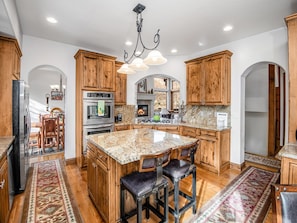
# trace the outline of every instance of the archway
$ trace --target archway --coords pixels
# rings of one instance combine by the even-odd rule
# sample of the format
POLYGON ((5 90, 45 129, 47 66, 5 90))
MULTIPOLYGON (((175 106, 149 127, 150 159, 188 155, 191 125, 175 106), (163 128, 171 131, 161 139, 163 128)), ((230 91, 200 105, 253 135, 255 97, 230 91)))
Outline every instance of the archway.
POLYGON ((264 156, 274 156, 285 142, 286 122, 285 124, 287 97, 287 82, 284 69, 277 64, 270 62, 260 62, 250 66, 242 75, 243 89, 243 98, 244 98, 242 106, 244 118, 244 124, 242 128, 244 132, 244 149, 246 153, 264 156))
POLYGON ((31 119, 31 136, 30 140, 31 146, 30 151, 30 155, 46 155, 46 153, 63 152, 65 147, 64 143, 65 131, 64 133, 65 103, 66 87, 67 83, 66 76, 63 71, 56 67, 51 65, 42 65, 32 69, 28 75, 29 92, 30 102, 29 106, 31 119), (53 143, 53 147, 46 148, 42 142, 43 138, 44 129, 42 129, 42 123, 41 118, 45 115, 52 116, 58 116, 58 121, 57 126, 59 125, 59 140, 55 140, 55 146, 53 143))

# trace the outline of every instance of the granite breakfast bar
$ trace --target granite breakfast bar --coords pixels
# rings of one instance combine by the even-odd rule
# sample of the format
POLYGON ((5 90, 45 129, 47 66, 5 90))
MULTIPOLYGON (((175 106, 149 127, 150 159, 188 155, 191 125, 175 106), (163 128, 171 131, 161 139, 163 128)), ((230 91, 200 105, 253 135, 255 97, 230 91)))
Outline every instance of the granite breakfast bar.
MULTIPOLYGON (((174 157, 178 147, 190 145, 198 140, 196 139, 151 129, 137 129, 115 132, 87 136, 88 154, 88 163, 87 167, 88 177, 88 189, 89 195, 105 222, 120 222, 120 178, 125 175, 138 170, 139 159, 142 154, 152 154, 172 148, 174 157)), ((126 200, 126 208, 130 209, 134 207, 134 202, 131 196, 127 193, 126 200)))

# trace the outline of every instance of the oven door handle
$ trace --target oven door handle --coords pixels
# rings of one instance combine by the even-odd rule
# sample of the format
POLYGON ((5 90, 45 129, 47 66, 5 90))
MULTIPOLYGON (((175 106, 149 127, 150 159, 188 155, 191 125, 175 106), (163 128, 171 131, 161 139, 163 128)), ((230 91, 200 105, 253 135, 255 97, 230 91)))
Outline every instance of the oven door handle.
POLYGON ((103 124, 101 125, 93 125, 85 126, 86 129, 94 129, 106 127, 111 127, 114 125, 112 124, 103 124))

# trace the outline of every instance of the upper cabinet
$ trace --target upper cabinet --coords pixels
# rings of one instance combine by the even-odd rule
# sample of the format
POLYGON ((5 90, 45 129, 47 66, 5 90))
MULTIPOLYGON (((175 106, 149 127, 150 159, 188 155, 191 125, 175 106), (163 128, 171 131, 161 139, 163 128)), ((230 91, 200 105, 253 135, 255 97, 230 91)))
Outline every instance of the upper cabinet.
POLYGON ((1 81, 0 90, 0 101, 1 105, 0 110, 1 117, 0 122, 0 136, 9 136, 13 135, 12 122, 12 80, 20 80, 20 59, 22 55, 18 44, 16 39, 0 36, 0 77, 1 81))
POLYGON ((185 62, 187 70, 187 103, 195 105, 230 105, 231 93, 231 59, 232 53, 226 50, 221 52, 198 58, 185 62))
POLYGON ((115 89, 116 87, 115 94, 115 105, 126 105, 127 101, 127 92, 126 94, 127 88, 127 75, 125 74, 118 73, 117 70, 121 68, 122 63, 117 61, 115 62, 116 80, 116 84, 115 89))
POLYGON ((116 79, 115 72, 115 57, 113 57, 101 54, 82 50, 79 50, 75 56, 76 60, 76 73, 77 71, 76 79, 79 89, 86 90, 94 90, 112 92, 110 91, 115 91, 115 77, 116 79))

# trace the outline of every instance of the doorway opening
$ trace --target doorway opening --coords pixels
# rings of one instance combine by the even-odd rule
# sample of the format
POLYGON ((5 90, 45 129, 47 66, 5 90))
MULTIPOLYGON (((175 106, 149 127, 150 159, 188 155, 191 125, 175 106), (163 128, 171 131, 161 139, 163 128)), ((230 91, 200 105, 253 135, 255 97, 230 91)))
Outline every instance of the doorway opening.
POLYGON ((44 159, 43 156, 50 156, 62 158, 64 157, 65 143, 65 106, 66 84, 66 75, 57 67, 50 65, 41 65, 31 70, 28 76, 29 92, 29 96, 30 100, 29 104, 31 124, 29 147, 29 151, 30 163, 34 162, 34 160, 39 161, 44 159))
POLYGON ((244 149, 245 147, 245 153, 267 157, 274 157, 285 143, 285 132, 286 122, 285 124, 287 94, 286 79, 286 75, 284 69, 275 63, 261 62, 250 66, 244 73, 243 78, 245 78, 245 104, 244 108, 245 122, 244 128, 245 136, 244 149))

